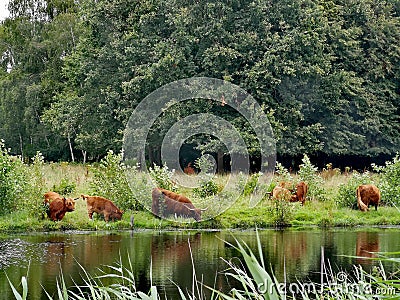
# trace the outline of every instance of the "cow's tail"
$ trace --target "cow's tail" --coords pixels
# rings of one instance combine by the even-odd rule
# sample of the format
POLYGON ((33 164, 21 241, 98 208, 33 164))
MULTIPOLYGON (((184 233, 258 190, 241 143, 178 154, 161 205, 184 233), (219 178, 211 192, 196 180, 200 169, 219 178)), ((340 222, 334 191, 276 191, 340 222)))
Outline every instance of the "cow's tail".
POLYGON ((369 209, 367 205, 362 202, 361 197, 361 190, 358 186, 357 191, 357 203, 360 210, 364 212, 365 211, 369 211, 369 209))
MULTIPOLYGON (((89 197, 88 196, 83 194, 81 194, 82 199, 85 200, 87 200, 85 199, 89 197)), ((79 199, 79 198, 78 197, 78 199, 79 199)))

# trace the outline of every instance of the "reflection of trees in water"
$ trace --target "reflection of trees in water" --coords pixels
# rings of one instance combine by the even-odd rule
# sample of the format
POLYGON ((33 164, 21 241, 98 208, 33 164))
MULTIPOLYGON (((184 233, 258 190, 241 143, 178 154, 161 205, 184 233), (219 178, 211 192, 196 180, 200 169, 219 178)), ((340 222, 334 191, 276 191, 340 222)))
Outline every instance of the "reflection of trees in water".
MULTIPOLYGON (((170 278, 181 287, 191 290, 192 282, 192 265, 188 241, 192 250, 194 263, 198 280, 202 280, 208 285, 227 290, 231 288, 224 275, 215 276, 226 269, 226 265, 221 258, 228 259, 236 257, 243 261, 239 253, 233 248, 223 242, 225 240, 235 245, 234 237, 247 243, 254 253, 258 256, 257 241, 254 231, 216 232, 139 232, 133 231, 132 234, 126 233, 109 234, 105 233, 75 234, 50 234, 27 236, 0 241, 0 265, 7 273, 12 281, 18 284, 27 271, 27 267, 31 259, 29 287, 32 299, 39 299, 44 296, 41 282, 51 294, 55 291, 56 285, 55 281, 62 268, 67 285, 73 284, 71 277, 78 284, 82 283, 80 264, 92 275, 99 274, 97 267, 106 270, 105 265, 113 265, 121 259, 124 266, 129 268, 128 253, 132 263, 137 289, 143 291, 148 291, 150 287, 150 265, 153 260, 153 283, 158 285, 159 290, 164 291, 160 286, 166 286, 166 293, 170 298, 177 294, 177 288, 171 283, 170 278), (13 260, 13 265, 8 268, 7 261, 13 260)), ((283 230, 285 231, 263 230, 259 232, 265 261, 268 271, 272 268, 279 280, 283 279, 285 266, 289 282, 305 278, 310 278, 318 282, 320 277, 321 246, 325 247, 325 259, 335 269, 351 270, 354 263, 368 266, 369 261, 359 261, 348 256, 353 255, 369 256, 368 252, 383 251, 395 251, 399 249, 400 243, 398 236, 399 230, 386 230, 372 231, 349 229, 350 230, 305 231, 283 230)), ((13 296, 4 273, 0 271, 0 290, 5 291, 0 297, 0 299, 11 299, 13 296)))

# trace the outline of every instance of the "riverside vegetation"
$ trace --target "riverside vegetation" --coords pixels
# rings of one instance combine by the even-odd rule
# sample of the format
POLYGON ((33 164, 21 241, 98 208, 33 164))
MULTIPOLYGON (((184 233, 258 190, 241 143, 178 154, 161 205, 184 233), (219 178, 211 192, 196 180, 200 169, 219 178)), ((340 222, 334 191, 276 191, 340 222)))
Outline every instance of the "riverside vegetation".
MULTIPOLYGON (((305 205, 270 200, 267 195, 255 208, 248 207, 249 195, 254 191, 256 180, 263 174, 252 174, 248 180, 241 174, 236 175, 236 188, 243 187, 241 196, 230 208, 218 215, 200 222, 182 219, 178 222, 156 218, 144 208, 143 203, 150 203, 152 185, 144 174, 133 167, 129 167, 121 162, 121 156, 110 151, 98 164, 45 163, 43 156, 39 153, 32 159, 30 164, 25 164, 17 157, 12 157, 2 143, 0 149, 1 184, 0 189, 0 230, 5 231, 93 230, 102 229, 131 229, 133 219, 135 228, 151 228, 155 229, 174 228, 196 229, 227 228, 244 228, 286 226, 307 226, 314 225, 323 227, 336 226, 377 225, 400 225, 400 159, 398 155, 383 166, 371 165, 372 171, 359 172, 347 170, 343 172, 329 164, 322 170, 318 171, 305 154, 297 174, 292 174, 278 162, 271 183, 259 187, 265 192, 271 191, 276 184, 281 181, 297 182, 301 180, 308 182, 309 191, 305 205), (50 221, 45 214, 43 203, 43 194, 50 189, 66 196, 77 197, 81 194, 100 195, 110 199, 125 212, 121 221, 107 223, 99 217, 89 222, 86 211, 86 203, 82 200, 76 200, 76 211, 67 214, 61 222, 50 221), (381 190, 382 200, 378 211, 373 210, 364 213, 354 208, 356 203, 355 190, 359 184, 375 183, 381 190), (130 168, 130 186, 124 173, 130 168)), ((150 169, 150 174, 157 185, 169 188, 185 194, 196 204, 200 204, 217 191, 221 191, 218 198, 222 201, 229 199, 232 191, 222 191, 225 184, 229 175, 215 176, 199 176, 199 187, 193 191, 176 186, 172 180, 173 172, 166 166, 160 167, 156 166, 150 169)))

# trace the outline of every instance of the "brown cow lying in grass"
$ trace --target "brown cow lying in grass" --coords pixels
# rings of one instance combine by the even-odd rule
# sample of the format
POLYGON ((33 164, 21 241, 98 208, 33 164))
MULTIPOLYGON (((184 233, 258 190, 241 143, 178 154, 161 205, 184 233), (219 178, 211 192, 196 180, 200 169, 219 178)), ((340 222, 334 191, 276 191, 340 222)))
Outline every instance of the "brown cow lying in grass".
POLYGON ((94 211, 95 213, 103 215, 106 222, 108 222, 111 218, 114 222, 115 219, 120 220, 121 220, 123 212, 111 201, 105 198, 99 196, 95 196, 81 195, 84 201, 85 200, 86 200, 89 219, 91 220, 93 219, 93 215, 94 211))
POLYGON ((186 197, 164 189, 155 188, 152 192, 152 211, 154 215, 166 217, 170 215, 180 216, 185 217, 192 217, 197 221, 201 221, 201 214, 202 210, 195 207, 190 200, 186 197))
POLYGON ((272 192, 272 196, 275 200, 276 199, 284 200, 292 202, 301 202, 302 205, 304 205, 306 197, 308 190, 308 186, 305 182, 301 181, 296 186, 295 191, 286 188, 292 186, 292 184, 285 182, 280 182, 279 185, 274 188, 272 192))
POLYGON ((362 211, 369 211, 369 206, 371 205, 375 206, 376 211, 380 201, 380 191, 376 186, 372 184, 367 184, 369 185, 359 185, 356 191, 358 208, 362 211))
POLYGON ((276 186, 273 190, 272 193, 272 197, 277 200, 282 200, 291 201, 289 202, 297 201, 296 196, 297 195, 292 195, 291 191, 288 189, 280 186, 276 186))

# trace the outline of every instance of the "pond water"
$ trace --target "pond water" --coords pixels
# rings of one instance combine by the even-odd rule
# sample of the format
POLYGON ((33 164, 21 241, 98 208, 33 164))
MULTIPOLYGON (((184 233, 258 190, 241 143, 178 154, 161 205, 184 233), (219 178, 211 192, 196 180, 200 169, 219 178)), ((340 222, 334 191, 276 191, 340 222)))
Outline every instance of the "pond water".
MULTIPOLYGON (((222 273, 228 267, 223 259, 234 259, 238 262, 239 253, 224 241, 235 244, 234 238, 245 241, 253 251, 257 251, 256 231, 180 231, 166 232, 147 231, 97 232, 65 232, 16 235, 0 235, 0 299, 14 299, 6 274, 14 285, 19 285, 22 276, 28 275, 29 299, 48 299, 43 289, 53 296, 56 290, 56 280, 62 270, 67 285, 82 284, 83 269, 94 275, 100 274, 99 268, 107 271, 107 265, 113 265, 120 260, 126 267, 130 258, 135 278, 137 289, 148 293, 151 278, 161 294, 166 294, 169 299, 180 299, 175 283, 184 289, 192 290, 192 259, 195 266, 197 278, 209 286, 226 291, 230 290, 235 283, 228 280, 222 273)), ((305 230, 263 230, 259 231, 265 263, 271 266, 279 280, 283 280, 285 267, 289 281, 305 279, 319 280, 321 261, 321 247, 323 247, 325 261, 329 260, 330 264, 334 270, 351 270, 353 264, 361 264, 367 271, 378 262, 366 259, 348 257, 353 256, 371 257, 371 252, 391 252, 400 250, 400 228, 376 228, 368 230, 364 228, 353 229, 305 230)), ((398 265, 385 263, 385 267, 388 271, 398 269, 398 265)))

